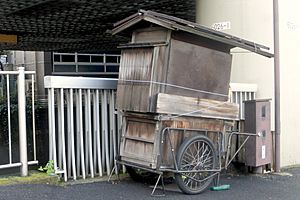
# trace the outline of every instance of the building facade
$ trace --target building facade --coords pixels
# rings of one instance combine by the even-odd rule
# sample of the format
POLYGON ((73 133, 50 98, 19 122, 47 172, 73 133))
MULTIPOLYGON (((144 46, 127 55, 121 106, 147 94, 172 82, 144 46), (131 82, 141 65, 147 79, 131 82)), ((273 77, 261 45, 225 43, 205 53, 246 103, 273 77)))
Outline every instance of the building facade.
MULTIPOLYGON (((300 97, 300 90, 296 88, 299 77, 300 71, 297 55, 300 44, 300 40, 299 36, 300 30, 300 13, 298 10, 300 3, 295 0, 279 0, 279 28, 280 68, 280 84, 281 96, 280 100, 281 124, 281 143, 280 147, 281 167, 298 164, 300 163, 300 144, 300 125, 298 117, 300 110, 300 105, 296 102, 300 97)), ((208 27, 217 27, 223 31, 237 36, 243 38, 263 44, 271 48, 271 52, 273 52, 273 1, 247 0, 229 0, 225 1, 213 0, 197 0, 197 22, 208 27), (219 26, 225 24, 226 26, 219 26)), ((260 99, 270 98, 274 101, 274 65, 273 60, 245 51, 238 49, 232 50, 233 58, 233 62, 231 76, 231 82, 238 83, 254 83, 258 85, 257 98, 260 99)), ((274 112, 272 112, 272 130, 274 130, 274 112)))

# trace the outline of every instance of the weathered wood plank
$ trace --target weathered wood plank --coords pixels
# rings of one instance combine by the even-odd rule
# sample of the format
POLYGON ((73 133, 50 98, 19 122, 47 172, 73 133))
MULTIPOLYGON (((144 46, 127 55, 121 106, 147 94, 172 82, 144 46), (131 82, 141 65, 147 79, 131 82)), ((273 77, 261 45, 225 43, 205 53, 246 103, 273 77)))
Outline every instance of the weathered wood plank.
POLYGON ((175 86, 168 85, 165 93, 193 97, 197 97, 222 101, 227 101, 228 97, 231 66, 231 56, 227 51, 227 53, 212 49, 210 44, 206 46, 201 46, 194 44, 185 41, 185 35, 179 35, 177 39, 171 39, 171 50, 169 56, 169 62, 167 76, 167 83, 175 86))
POLYGON ((152 64, 153 48, 140 48, 135 50, 129 49, 122 51, 122 56, 120 64, 120 69, 118 85, 117 92, 117 101, 116 103, 117 109, 124 110, 136 111, 147 112, 149 108, 149 94, 150 82, 152 68, 152 64))
POLYGON ((223 119, 234 120, 238 120, 238 113, 239 115, 238 105, 228 102, 224 102, 208 99, 204 99, 174 95, 167 94, 163 93, 159 93, 157 99, 157 105, 156 112, 158 113, 178 115, 188 116, 201 117, 210 118, 223 119))

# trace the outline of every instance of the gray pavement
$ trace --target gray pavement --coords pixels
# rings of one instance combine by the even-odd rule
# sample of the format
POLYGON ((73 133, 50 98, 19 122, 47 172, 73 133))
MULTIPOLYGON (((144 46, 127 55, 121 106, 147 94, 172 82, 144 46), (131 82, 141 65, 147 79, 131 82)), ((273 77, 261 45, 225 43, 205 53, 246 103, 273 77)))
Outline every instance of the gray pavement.
POLYGON ((231 184, 231 189, 224 191, 212 191, 208 190, 199 195, 185 195, 179 192, 167 192, 165 197, 150 197, 151 189, 149 185, 134 182, 130 180, 124 180, 117 184, 113 184, 106 182, 101 182, 63 186, 56 186, 44 184, 35 185, 33 184, 28 184, 5 186, 0 186, 0 200, 48 200, 52 199, 89 200, 103 199, 107 200, 126 199, 134 200, 147 199, 168 199, 181 200, 197 199, 206 200, 210 199, 219 200, 255 200, 295 200, 300 199, 300 168, 295 168, 285 171, 292 175, 261 175, 223 175, 221 179, 222 184, 231 184))

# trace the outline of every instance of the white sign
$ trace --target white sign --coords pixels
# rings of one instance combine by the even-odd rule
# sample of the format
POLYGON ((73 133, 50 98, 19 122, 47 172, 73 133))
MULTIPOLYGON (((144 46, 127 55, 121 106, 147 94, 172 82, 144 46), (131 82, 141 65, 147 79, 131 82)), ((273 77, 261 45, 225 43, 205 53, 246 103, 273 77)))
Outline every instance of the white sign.
POLYGON ((220 22, 212 24, 212 29, 220 31, 222 30, 231 29, 231 22, 229 21, 225 21, 227 22, 220 22))
POLYGON ((262 159, 265 159, 266 157, 266 146, 264 144, 262 147, 262 159))

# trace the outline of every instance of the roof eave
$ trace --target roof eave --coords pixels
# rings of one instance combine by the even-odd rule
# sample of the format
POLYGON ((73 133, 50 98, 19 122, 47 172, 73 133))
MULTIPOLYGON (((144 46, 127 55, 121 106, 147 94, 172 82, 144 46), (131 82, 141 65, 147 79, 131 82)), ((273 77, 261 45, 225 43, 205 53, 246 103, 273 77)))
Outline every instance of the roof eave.
POLYGON ((192 24, 181 25, 188 22, 185 20, 178 19, 174 17, 170 16, 170 20, 167 19, 163 13, 161 18, 158 13, 147 11, 141 10, 136 14, 132 15, 115 24, 116 27, 112 30, 112 34, 115 35, 144 20, 145 21, 161 26, 170 30, 181 31, 187 32, 196 35, 222 43, 227 45, 231 48, 237 47, 248 50, 250 51, 269 58, 274 57, 273 54, 263 50, 262 49, 268 50, 268 47, 245 40, 236 37, 231 35, 215 31, 210 29, 194 23, 192 24), (180 21, 182 23, 177 23, 173 18, 180 21))

